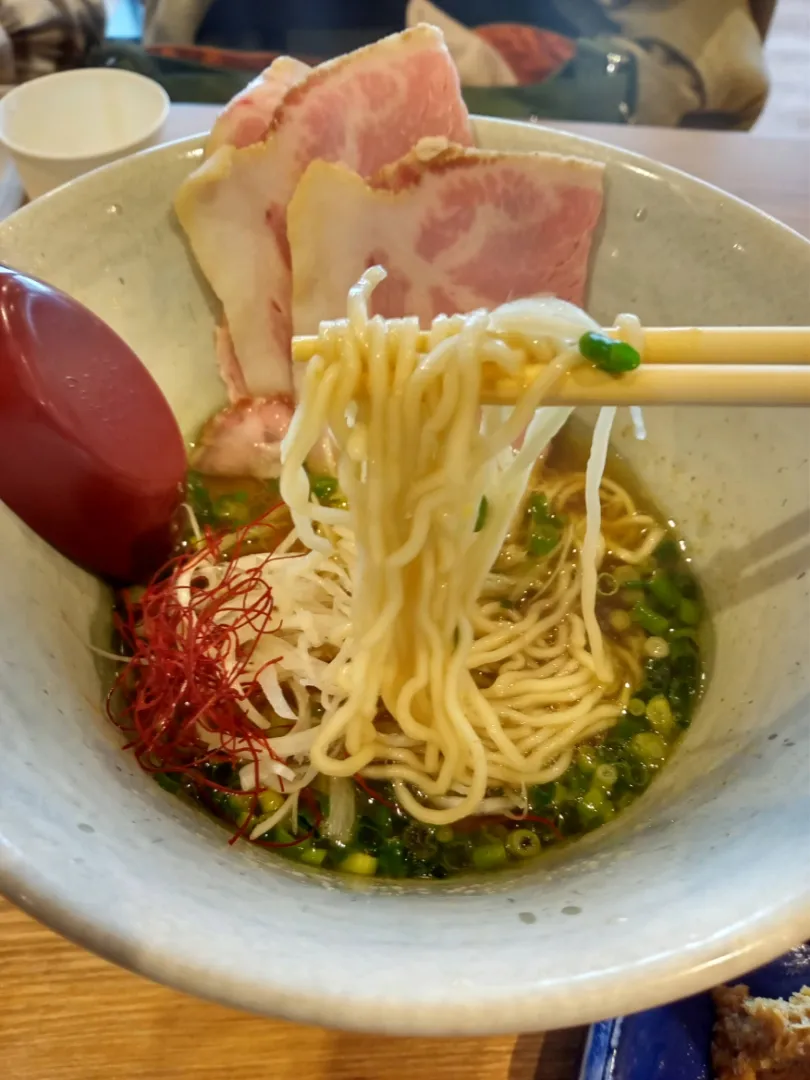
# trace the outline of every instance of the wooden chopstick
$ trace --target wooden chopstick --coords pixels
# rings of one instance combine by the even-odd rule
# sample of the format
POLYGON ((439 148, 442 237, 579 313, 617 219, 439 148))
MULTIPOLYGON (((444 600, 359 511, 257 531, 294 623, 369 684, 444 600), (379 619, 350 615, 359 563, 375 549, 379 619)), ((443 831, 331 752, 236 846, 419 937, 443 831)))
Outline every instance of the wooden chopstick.
MULTIPOLYGON (((672 364, 705 365, 725 364, 746 365, 797 365, 810 364, 810 327, 666 327, 662 328, 644 328, 643 335, 642 359, 644 364, 672 364)), ((617 333, 614 328, 606 331, 611 337, 617 333)))
MULTIPOLYGON (((591 405, 719 405, 810 406, 810 327, 673 327, 643 329, 642 367, 617 377, 584 363, 569 373, 544 397, 543 404, 572 406, 591 405)), ((533 345, 531 359, 523 367, 520 378, 507 377, 496 365, 485 365, 481 404, 512 405, 528 383, 534 381, 552 355, 533 345)), ((293 338, 293 359, 304 363, 318 353, 319 337, 293 338)), ((421 352, 429 347, 429 335, 422 331, 417 342, 421 352)), ((618 334, 614 327, 602 331, 611 337, 618 334)))
MULTIPOLYGON (((656 364, 615 377, 584 363, 573 370, 544 395, 543 404, 573 406, 597 405, 651 406, 656 405, 737 405, 810 406, 810 365, 656 364)), ((538 375, 541 365, 526 365, 524 381, 507 378, 485 379, 481 397, 481 404, 496 405, 513 404, 526 384, 538 375)))
MULTIPOLYGON (((795 365, 810 364, 810 327, 652 327, 643 329, 642 359, 644 364, 712 365, 716 364, 757 365, 795 365)), ((306 362, 316 354, 320 338, 316 336, 300 336, 293 339, 292 350, 294 362, 306 362)), ((417 339, 417 347, 421 352, 429 349, 429 333, 422 330, 417 339)), ((616 327, 604 328, 602 332, 611 337, 619 336, 616 327)), ((544 358, 536 352, 534 358, 539 361, 544 358)))

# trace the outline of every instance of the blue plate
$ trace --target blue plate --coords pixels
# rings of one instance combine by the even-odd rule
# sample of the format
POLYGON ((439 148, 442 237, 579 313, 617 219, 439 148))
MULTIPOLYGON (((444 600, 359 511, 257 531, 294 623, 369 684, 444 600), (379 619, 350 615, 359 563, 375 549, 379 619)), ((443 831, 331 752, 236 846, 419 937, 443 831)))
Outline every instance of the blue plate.
MULTIPOLYGON (((579 1080, 712 1080, 710 1057, 711 1034, 715 1016, 713 1002, 708 992, 669 1005, 626 1017, 597 1024, 590 1029, 579 1080)), ((810 942, 743 977, 731 981, 731 986, 743 981, 755 996, 786 998, 810 983, 810 942)))

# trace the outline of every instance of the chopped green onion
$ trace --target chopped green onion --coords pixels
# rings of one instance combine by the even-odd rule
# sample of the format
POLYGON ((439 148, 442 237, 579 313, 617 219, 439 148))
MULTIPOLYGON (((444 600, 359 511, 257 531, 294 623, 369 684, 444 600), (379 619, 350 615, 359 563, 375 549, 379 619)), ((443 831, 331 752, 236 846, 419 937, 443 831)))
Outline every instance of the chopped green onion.
POLYGON ((556 781, 553 785, 553 802, 557 804, 561 804, 569 800, 570 794, 566 786, 559 781, 556 781))
POLYGON ((631 371, 637 368, 641 362, 640 354, 631 346, 625 342, 619 341, 599 332, 589 332, 582 335, 579 341, 579 349, 582 356, 589 360, 598 368, 612 374, 618 374, 631 371))
POLYGON ((577 808, 574 804, 567 804, 556 810, 554 817, 554 821, 557 831, 564 836, 571 836, 575 835, 581 831, 581 823, 577 808))
POLYGON ((586 746, 582 746, 577 750, 576 761, 577 765, 582 772, 587 773, 593 773, 598 764, 597 756, 593 747, 586 746))
POLYGON ((655 659, 662 659, 667 658, 670 654, 670 646, 666 639, 656 636, 651 636, 644 642, 644 653, 649 657, 655 659))
POLYGON ((525 859, 533 857, 539 854, 542 846, 539 838, 533 831, 523 828, 519 828, 510 832, 506 841, 506 848, 509 853, 516 858, 525 859))
POLYGON ((530 498, 528 508, 531 519, 538 523, 546 523, 555 520, 549 509, 547 496, 541 492, 535 492, 530 498))
POLYGON ((577 805, 582 826, 587 829, 592 829, 612 818, 615 814, 615 808, 605 792, 594 785, 587 793, 582 796, 577 805))
POLYGON ((598 765, 594 772, 593 779, 594 786, 602 790, 610 791, 617 781, 619 776, 617 766, 610 764, 605 763, 598 765))
POLYGON ((474 532, 478 533, 484 528, 487 518, 489 505, 486 496, 482 496, 479 507, 474 529, 474 532))
POLYGON ((627 608, 632 608, 635 603, 639 601, 638 593, 633 589, 643 587, 642 583, 637 585, 629 587, 625 587, 621 589, 616 599, 618 603, 627 608))
POLYGON ((561 531, 559 527, 550 523, 532 525, 528 538, 528 552, 535 557, 541 557, 550 554, 557 546, 561 537, 561 531))
POLYGON ((667 693, 672 675, 672 668, 668 659, 650 659, 645 666, 645 685, 650 692, 645 695, 640 694, 637 696, 645 696, 646 700, 658 693, 667 693))
POLYGON ((646 716, 646 703, 639 698, 631 698, 627 706, 627 710, 632 716, 637 717, 646 716))
POLYGON ((699 600, 700 596, 700 591, 696 580, 692 574, 685 572, 678 572, 673 575, 676 584, 682 595, 690 599, 699 600))
POLYGON ((409 876, 413 878, 432 878, 433 874, 431 865, 424 861, 420 860, 411 860, 409 866, 410 872, 409 876))
POLYGON ((596 366, 601 367, 607 362, 615 340, 607 335, 597 332, 587 332, 580 337, 579 344, 579 351, 584 358, 593 362, 596 366))
POLYGON ((671 660, 674 664, 687 658, 690 662, 697 658, 697 646, 694 640, 694 631, 689 631, 689 637, 673 635, 669 643, 671 660))
POLYGON ((237 794, 227 794, 225 797, 225 808, 228 817, 240 827, 246 823, 251 813, 253 805, 253 797, 247 794, 243 795, 237 794))
POLYGON ((672 681, 669 693, 669 698, 673 713, 678 724, 683 727, 688 726, 690 721, 691 702, 696 690, 695 684, 684 678, 676 677, 672 681))
POLYGON ((451 842, 455 836, 452 826, 446 825, 437 828, 435 832, 436 839, 439 843, 444 844, 451 842))
POLYGON ((332 497, 337 493, 338 487, 338 483, 336 478, 331 476, 318 476, 310 479, 310 488, 311 492, 319 501, 323 501, 332 497))
POLYGON ((259 793, 258 801, 261 811, 265 814, 271 814, 279 810, 285 800, 283 795, 271 789, 267 789, 259 793))
POLYGON ((667 566, 671 566, 677 563, 680 559, 681 551, 678 542, 670 537, 665 537, 659 544, 654 553, 655 558, 663 565, 667 566))
POLYGON ((667 698, 662 695, 656 695, 647 703, 646 716, 652 728, 660 734, 665 736, 671 731, 674 721, 671 707, 667 698))
POLYGON ((529 800, 532 810, 541 813, 553 804, 555 792, 555 784, 552 782, 536 785, 529 788, 529 800))
POLYGON ((656 612, 641 601, 637 601, 632 608, 631 615, 632 619, 650 634, 656 636, 663 636, 669 629, 669 623, 666 617, 656 612))
POLYGON ((632 621, 628 612, 622 609, 615 609, 610 612, 608 618, 609 624, 613 630, 621 633, 626 631, 630 628, 632 621))
POLYGON ((647 767, 655 767, 663 763, 668 754, 668 748, 663 738, 657 732, 641 732, 633 737, 628 747, 647 767))
POLYGON ((160 772, 154 772, 154 778, 159 786, 171 794, 175 794, 180 790, 181 784, 176 774, 160 772))
POLYGON ((674 612, 682 601, 682 597, 672 577, 663 570, 655 570, 647 584, 647 588, 655 600, 665 609, 674 612))
POLYGON ((681 598, 678 608, 678 616, 681 621, 691 626, 697 625, 700 621, 701 615, 701 608, 697 601, 687 598, 681 598))
POLYGON ((696 688, 701 675, 700 663, 699 658, 696 652, 692 652, 679 658, 674 664, 674 672, 677 677, 685 679, 689 684, 696 688))
POLYGON ((377 856, 382 840, 376 827, 371 820, 366 817, 362 817, 359 822, 356 833, 356 842, 362 849, 368 853, 377 856))
POLYGON ((377 858, 364 852, 354 852, 342 861, 339 868, 344 872, 362 876, 371 876, 375 875, 377 868, 377 858))
POLYGON ((299 860, 305 864, 317 867, 321 866, 325 859, 327 854, 327 850, 323 848, 319 848, 303 846, 299 853, 299 860))
POLYGON ((378 854, 378 871, 381 876, 396 878, 406 877, 408 872, 407 856, 402 843, 398 840, 390 840, 382 845, 378 854))
POLYGON ((475 868, 482 871, 494 869, 504 864, 507 860, 506 848, 501 841, 487 843, 474 848, 472 852, 472 861, 475 868))
POLYGON ((650 771, 646 763, 635 756, 631 756, 618 762, 619 777, 625 786, 634 792, 645 788, 650 780, 650 771))
POLYGON ((606 572, 598 575, 596 586, 597 592, 600 596, 607 597, 614 596, 618 591, 619 585, 615 577, 611 574, 606 572))
POLYGON ((623 372, 634 372, 642 363, 642 355, 625 341, 617 341, 615 346, 610 350, 610 366, 608 370, 614 374, 619 374, 623 372))
POLYGON ((237 493, 233 495, 224 496, 213 503, 213 514, 219 520, 228 524, 241 525, 247 524, 250 519, 250 508, 246 501, 237 496, 243 493, 237 493))
POLYGON ((626 586, 632 581, 637 588, 644 584, 638 581, 639 575, 639 571, 635 566, 624 564, 612 571, 613 576, 620 586, 626 586))
POLYGON ((369 809, 368 815, 375 826, 381 837, 390 837, 394 830, 392 812, 382 803, 375 799, 369 809))
POLYGON ((435 856, 439 845, 436 835, 428 826, 413 821, 403 830, 402 841, 405 848, 416 858, 426 860, 435 856))
POLYGON ((550 554, 558 544, 562 535, 561 520, 550 511, 548 500, 545 494, 540 491, 531 496, 528 507, 529 523, 527 545, 530 554, 537 557, 541 557, 550 554))
POLYGON ((611 350, 606 370, 614 374, 625 373, 637 369, 641 363, 641 357, 638 351, 627 342, 616 342, 611 350))
POLYGON ((471 846, 469 842, 459 841, 454 841, 443 846, 440 853, 441 863, 447 871, 451 873, 460 871, 470 865, 471 846))
POLYGON ((565 774, 566 784, 569 794, 574 797, 578 796, 588 789, 590 782, 590 771, 585 771, 573 765, 565 774))
POLYGON ((215 517, 211 496, 201 474, 193 470, 187 475, 186 490, 186 500, 190 504, 199 524, 213 524, 215 517))
POLYGON ((487 842, 491 840, 498 841, 505 841, 509 831, 504 823, 490 820, 482 829, 480 834, 487 842))

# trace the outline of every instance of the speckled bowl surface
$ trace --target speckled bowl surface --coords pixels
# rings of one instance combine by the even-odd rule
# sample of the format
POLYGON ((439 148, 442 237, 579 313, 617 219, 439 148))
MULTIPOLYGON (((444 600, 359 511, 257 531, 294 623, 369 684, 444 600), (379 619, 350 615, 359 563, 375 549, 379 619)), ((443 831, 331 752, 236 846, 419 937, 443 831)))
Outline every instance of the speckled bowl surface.
MULTIPOLYGON (((711 682, 695 722, 669 768, 638 803, 614 824, 528 870, 458 884, 394 888, 306 873, 244 846, 228 848, 222 829, 172 798, 138 770, 101 714, 107 672, 85 646, 107 641, 110 597, 99 582, 67 563, 0 507, 0 889, 29 912, 104 956, 174 986, 237 1006, 328 1025, 403 1033, 513 1032, 571 1025, 652 1006, 748 970, 810 936, 810 529, 810 425, 805 410, 649 409, 649 441, 636 444, 623 422, 614 442, 689 540, 715 616, 711 682)), ((524 125, 482 120, 479 141, 494 148, 549 148, 608 161, 606 210, 592 277, 589 309, 602 322, 629 308, 651 324, 809 323, 810 243, 727 195, 650 161, 588 141, 524 125)), ((192 139, 99 170, 37 202, 0 226, 0 259, 62 286, 101 315, 136 349, 162 386, 188 433, 223 399, 211 350, 215 308, 187 254, 171 211, 172 193, 200 158, 199 142, 192 139)))

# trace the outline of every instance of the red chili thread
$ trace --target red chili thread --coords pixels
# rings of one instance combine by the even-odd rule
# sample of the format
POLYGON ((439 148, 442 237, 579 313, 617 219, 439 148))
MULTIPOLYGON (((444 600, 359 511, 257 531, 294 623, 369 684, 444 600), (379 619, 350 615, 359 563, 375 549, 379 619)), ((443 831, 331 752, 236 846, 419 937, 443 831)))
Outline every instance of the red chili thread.
POLYGON ((386 798, 369 784, 358 772, 353 777, 358 786, 372 799, 379 802, 395 813, 400 814, 400 808, 386 798))
POLYGON ((549 829, 559 841, 563 839, 563 835, 554 822, 550 819, 530 813, 527 813, 515 818, 506 818, 503 820, 515 823, 528 822, 541 824, 549 829))
POLYGON ((127 745, 146 772, 178 773, 188 777, 196 786, 227 794, 251 796, 251 811, 231 842, 244 835, 257 808, 259 790, 259 753, 265 752, 278 761, 269 744, 269 735, 250 720, 238 703, 259 692, 258 675, 279 658, 270 659, 244 685, 245 674, 261 635, 271 631, 273 616, 272 590, 262 577, 262 570, 271 553, 253 569, 235 566, 251 530, 273 512, 274 508, 238 532, 225 560, 222 546, 225 536, 206 528, 200 550, 175 556, 153 579, 137 602, 125 594, 113 620, 128 657, 107 697, 107 716, 130 737, 127 745), (227 763, 233 768, 243 767, 246 758, 254 762, 255 778, 253 789, 235 789, 215 782, 201 770, 205 765, 227 763), (199 579, 186 605, 177 598, 179 576, 199 568, 199 579), (213 563, 223 575, 219 583, 209 588, 199 587, 199 580, 207 581, 213 563), (208 747, 200 737, 199 727, 220 737, 220 746, 208 747), (215 621, 222 613, 232 617, 228 626, 215 621), (240 645, 239 635, 248 629, 252 639, 240 645), (225 666, 229 658, 235 660, 230 673, 225 666))
MULTIPOLYGON (((323 818, 318 801, 313 792, 308 788, 303 788, 299 793, 299 798, 314 809, 315 823, 308 833, 296 838, 292 841, 280 842, 264 841, 257 839, 251 842, 260 846, 272 849, 287 848, 299 845, 315 837, 318 832, 323 818)), ((231 842, 238 838, 234 837, 231 842)))
MULTIPOLYGON (((152 580, 138 602, 123 593, 121 610, 114 614, 114 624, 129 657, 116 678, 105 703, 108 718, 131 737, 127 743, 144 771, 178 773, 187 776, 197 786, 227 794, 252 796, 250 811, 228 842, 232 843, 245 836, 254 818, 260 790, 258 762, 260 749, 280 761, 269 745, 267 733, 251 722, 238 703, 259 691, 258 675, 279 658, 268 661, 243 688, 240 684, 260 636, 269 631, 273 612, 272 588, 262 579, 263 561, 250 571, 235 565, 250 531, 273 512, 275 507, 239 531, 224 563, 222 545, 226 535, 205 528, 202 547, 193 555, 182 553, 172 558, 152 580), (228 763, 234 768, 244 765, 245 756, 253 758, 255 773, 253 789, 235 789, 217 783, 200 771, 203 765, 228 763), (212 588, 194 588, 193 577, 190 602, 186 607, 177 598, 178 577, 198 565, 202 581, 212 564, 226 567, 220 583, 212 588), (210 749, 200 739, 198 724, 221 738, 221 746, 210 749), (247 648, 239 643, 239 632, 248 627, 254 635, 247 648), (228 626, 216 622, 214 616, 224 613, 236 616, 228 626), (238 659, 229 675, 224 666, 230 652, 238 659), (117 711, 113 707, 119 692, 123 703, 117 711), (246 600, 255 590, 259 595, 247 605, 246 600)), ((266 848, 294 847, 314 837, 323 817, 313 793, 304 788, 300 795, 314 804, 317 824, 307 833, 291 842, 250 841, 266 848)), ((359 773, 353 779, 368 796, 398 814, 399 808, 368 784, 359 773)), ((543 824, 559 838, 563 836, 551 820, 527 813, 518 819, 503 817, 504 822, 527 821, 543 824)), ((468 818, 461 825, 463 832, 493 819, 468 818)))

